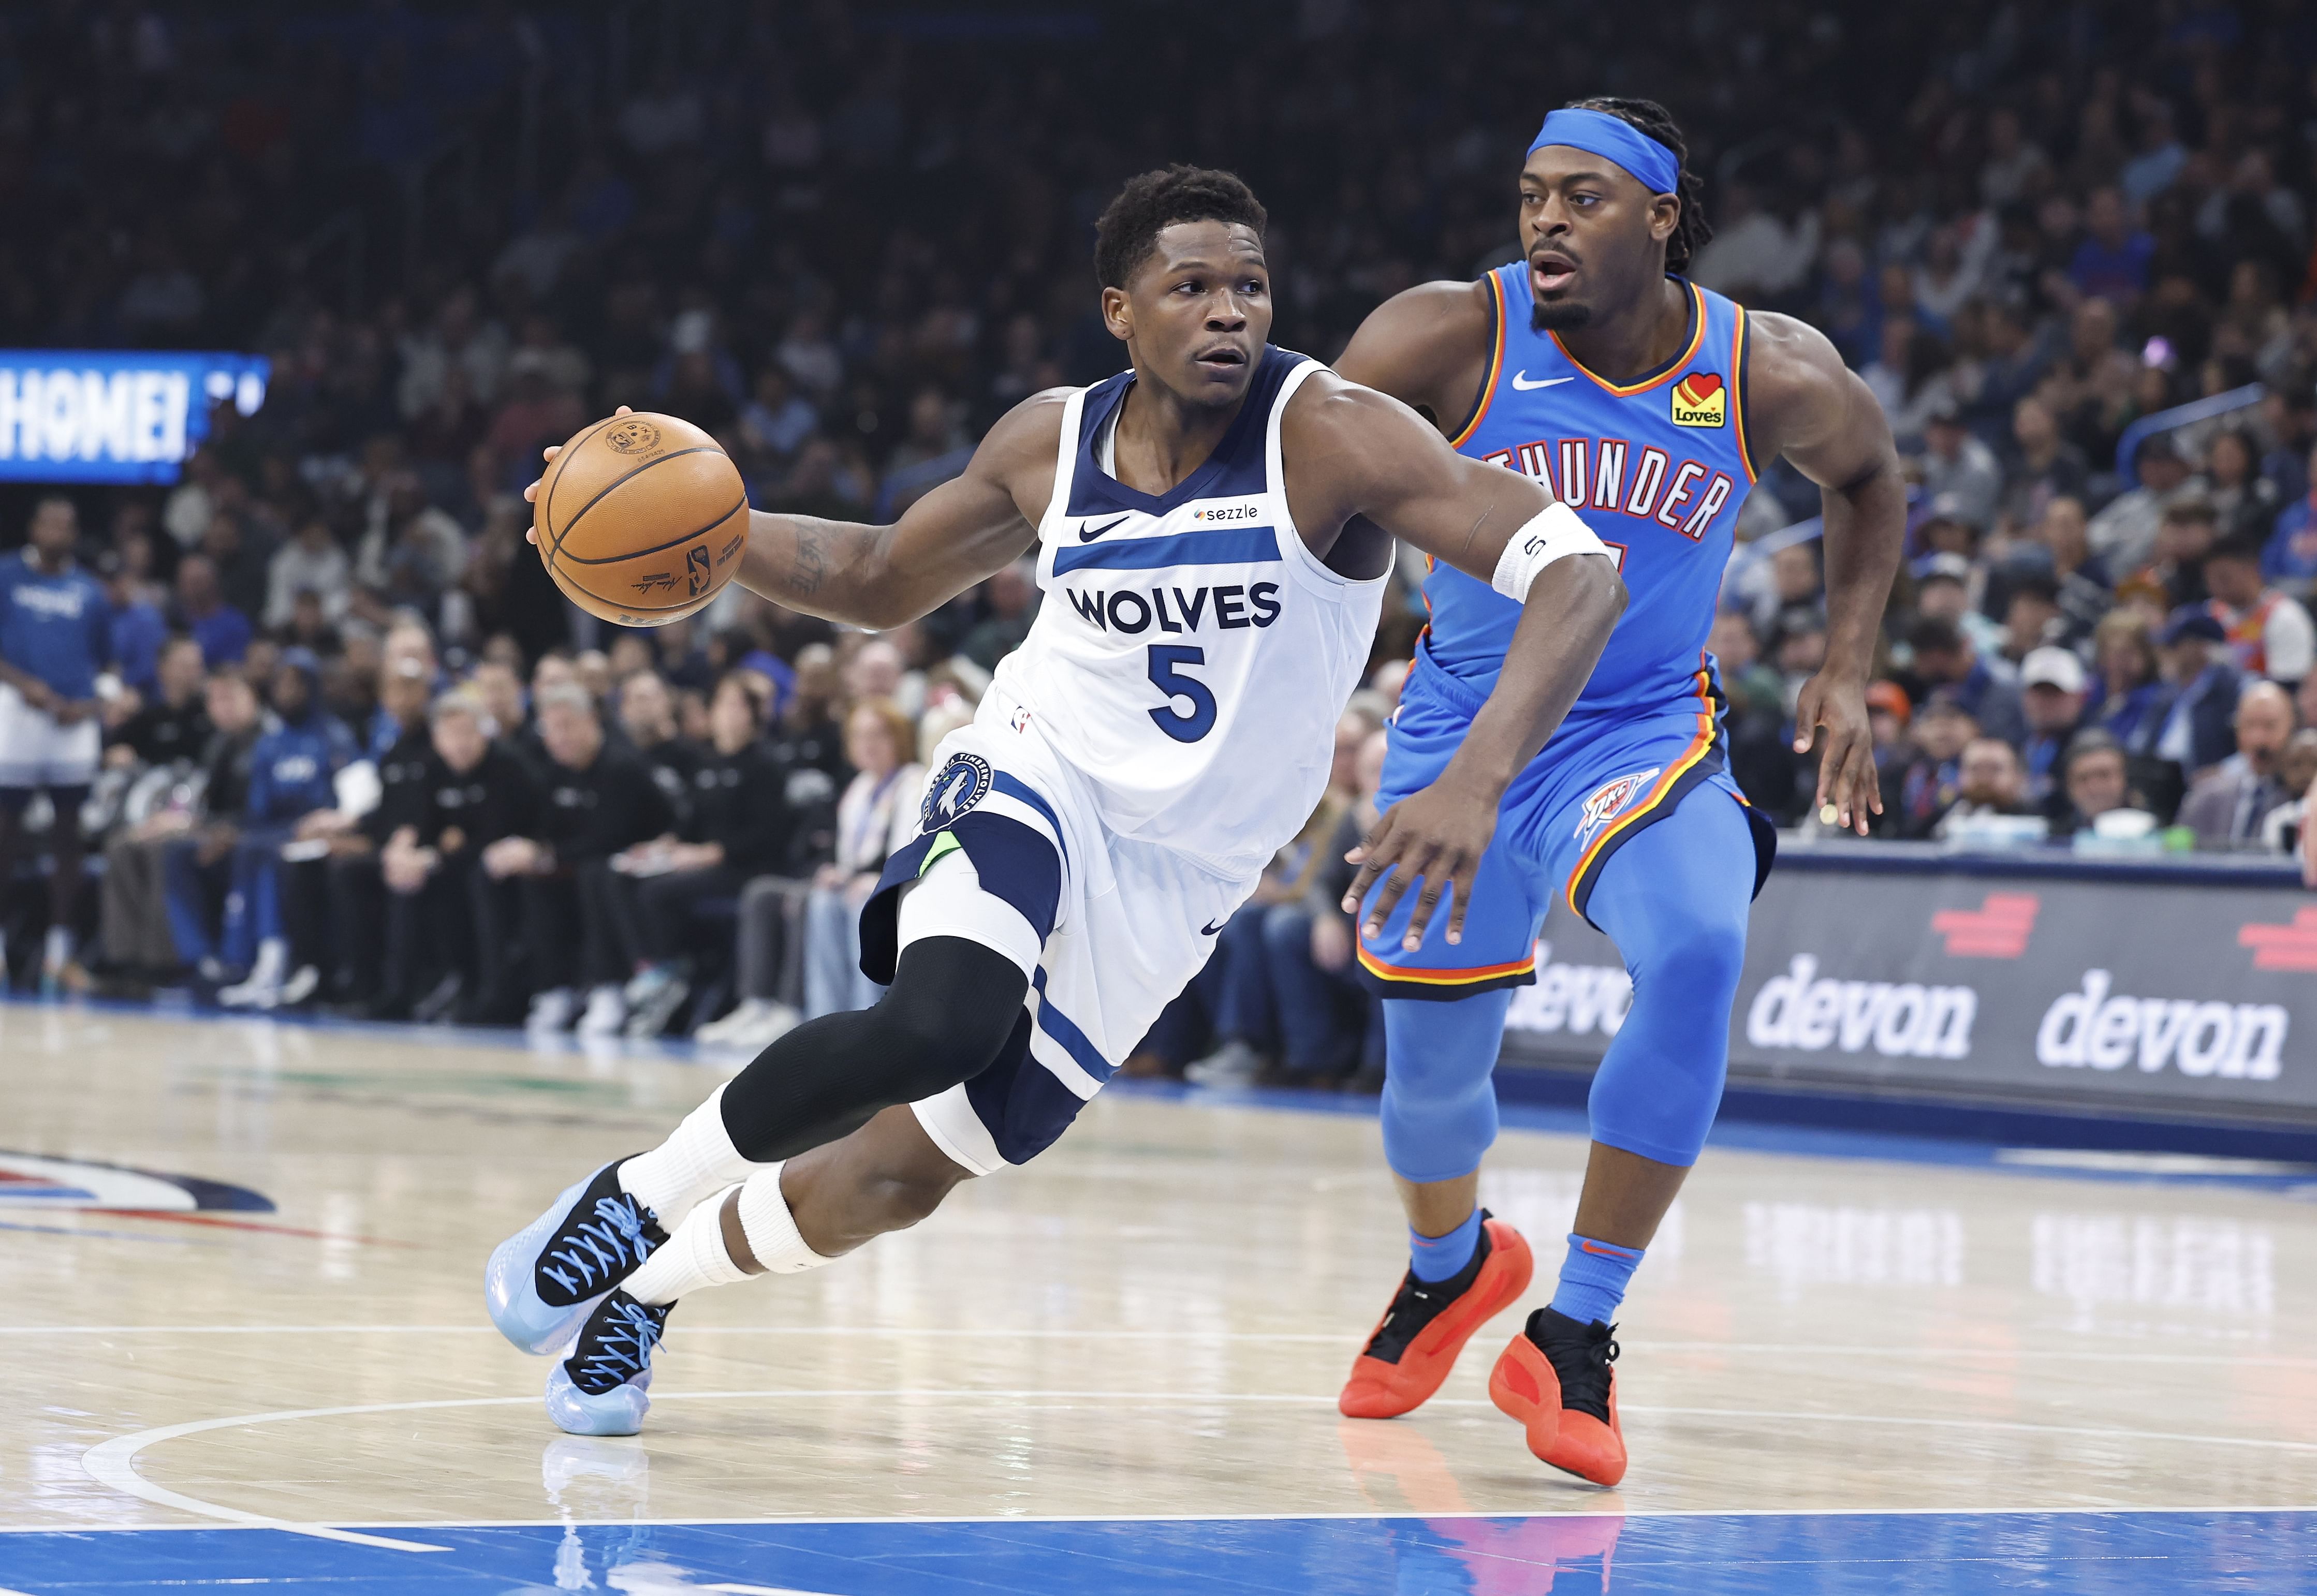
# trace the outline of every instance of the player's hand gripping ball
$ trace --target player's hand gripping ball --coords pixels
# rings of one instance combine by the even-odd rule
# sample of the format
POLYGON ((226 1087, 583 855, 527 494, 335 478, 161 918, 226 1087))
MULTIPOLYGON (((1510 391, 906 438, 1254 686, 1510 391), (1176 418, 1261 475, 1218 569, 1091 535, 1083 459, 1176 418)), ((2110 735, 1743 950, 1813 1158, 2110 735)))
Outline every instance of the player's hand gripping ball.
POLYGON ((738 469, 708 433, 679 417, 633 412, 593 424, 560 447, 537 486, 534 507, 535 545, 552 580, 573 602, 603 620, 628 626, 657 627, 690 616, 706 606, 738 570, 747 537, 748 505, 738 469))

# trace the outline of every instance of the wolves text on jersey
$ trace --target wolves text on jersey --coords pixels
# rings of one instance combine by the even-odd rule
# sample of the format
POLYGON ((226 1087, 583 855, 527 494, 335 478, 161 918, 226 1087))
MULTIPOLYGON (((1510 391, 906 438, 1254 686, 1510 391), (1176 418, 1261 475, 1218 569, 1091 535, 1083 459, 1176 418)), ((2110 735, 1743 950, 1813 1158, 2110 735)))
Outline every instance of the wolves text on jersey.
POLYGON ((1688 459, 1676 466, 1665 450, 1647 446, 1633 459, 1630 486, 1626 479, 1632 445, 1624 439, 1568 439, 1534 441, 1481 457, 1532 477, 1574 508, 1606 511, 1651 521, 1699 541, 1736 488, 1731 476, 1688 459))
POLYGON ((1279 584, 1261 580, 1249 584, 1225 584, 1188 588, 1155 585, 1146 591, 1063 588, 1064 594, 1079 617, 1096 629, 1134 636, 1156 627, 1159 632, 1177 634, 1198 632, 1207 621, 1222 629, 1270 627, 1280 616, 1279 584))

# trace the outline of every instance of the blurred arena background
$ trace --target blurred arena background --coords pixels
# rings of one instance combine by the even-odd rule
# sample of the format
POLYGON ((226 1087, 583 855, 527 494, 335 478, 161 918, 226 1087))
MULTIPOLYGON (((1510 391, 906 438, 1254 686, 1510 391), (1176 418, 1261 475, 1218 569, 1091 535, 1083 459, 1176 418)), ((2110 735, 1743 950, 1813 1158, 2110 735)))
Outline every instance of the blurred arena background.
MULTIPOLYGON (((960 468, 986 424, 1029 391, 1100 379, 1122 359, 1092 309, 1089 222, 1124 174, 1173 159, 1236 167, 1270 204, 1281 343, 1328 358, 1384 296, 1510 258, 1515 158, 1542 108, 1582 93, 1646 93, 1682 120, 1716 236, 1695 264, 1704 283, 1822 327, 1889 411, 1918 490, 1875 696, 1886 810, 1869 845, 1820 836, 1789 739, 1792 696, 1824 649, 1812 486, 1781 464, 1750 501, 1717 633, 1737 773, 1793 834, 1797 898, 1765 897, 1736 1070, 2217 1116, 2317 1110, 2317 1088, 2276 1065, 2317 1014, 2284 977, 2317 968, 2291 862, 2317 760, 2313 485, 2317 352, 2310 175, 2317 133, 2317 20, 2293 4, 1677 6, 1640 30, 1614 7, 1306 1, 1209 19, 1140 3, 1075 9, 753 4, 208 8, 121 3, 22 5, 0 29, 0 528, 61 514, 112 602, 103 778, 80 817, 89 887, 57 891, 49 858, 74 843, 38 806, 4 850, 8 976, 17 987, 351 1013, 761 1041, 797 1014, 854 1001, 846 905, 893 834, 895 774, 961 719, 1037 602, 1022 572, 887 636, 843 635, 732 589, 700 620, 647 634, 600 625, 559 601, 523 539, 539 450, 622 402, 686 415, 723 441, 757 505, 881 519, 960 468), (2074 915, 2097 945, 2121 881, 2192 890, 2206 912, 2169 966, 2125 946, 2008 958, 1983 932, 2074 915), (622 795, 560 843, 609 884, 558 898, 494 868, 488 845, 570 824, 554 800, 600 735, 622 795), (414 795, 430 701, 455 687, 492 746, 465 826, 414 795), (2119 1071, 2078 1034, 2113 990, 2214 1008, 2187 1045, 2119 1071), (1884 934, 1832 948, 1806 894, 1870 891, 1884 934), (1795 1006, 1843 980, 1900 993, 1840 1037, 1795 1006), (573 679, 601 726, 542 736, 531 694, 573 679), (730 679, 747 726, 719 741, 709 706, 730 679), (1976 858, 2043 885, 1990 894, 1976 858), (288 749, 303 781, 250 775, 288 749)), ((1346 727, 1337 788, 1201 988, 1151 1039, 1139 1067, 1212 1082, 1373 1086, 1377 1047, 1331 932, 1327 840, 1362 799, 1353 756, 1391 703, 1422 612, 1403 584, 1346 727)), ((1548 1068, 1596 1057, 1621 1004, 1615 959, 1572 924, 1516 1016, 1517 1057, 1548 1068)))

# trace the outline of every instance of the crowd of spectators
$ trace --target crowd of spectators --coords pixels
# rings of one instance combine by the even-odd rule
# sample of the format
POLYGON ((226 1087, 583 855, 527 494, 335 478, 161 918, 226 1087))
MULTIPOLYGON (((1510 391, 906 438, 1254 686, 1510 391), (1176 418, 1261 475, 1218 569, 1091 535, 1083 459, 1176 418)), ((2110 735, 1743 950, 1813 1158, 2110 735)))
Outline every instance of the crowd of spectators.
MULTIPOLYGON (((707 1021, 740 1040, 866 994, 847 955, 852 907, 908 815, 919 762, 1029 626, 1038 593, 1018 568, 896 634, 842 634, 733 590, 699 620, 645 634, 599 627, 562 604, 523 540, 538 450, 622 401, 687 415, 727 444, 759 506, 876 520, 956 472, 989 421, 1027 393, 1115 370, 1087 268, 1088 222, 1123 174, 1172 158, 1236 167, 1271 203, 1279 342, 1331 357, 1379 299, 1427 277, 1468 277, 1513 254, 1510 174, 1543 109, 1583 93, 1646 92, 1682 120, 1718 235, 1694 263, 1701 281, 1824 329, 1890 415, 1916 493, 1873 699, 1889 837, 2076 837, 2129 846, 2178 825, 2202 847, 2289 847, 2317 746, 2310 584, 2317 579, 2317 302, 2311 299, 2317 25, 2292 4, 1686 7, 1647 31, 1599 7, 1306 1, 1244 19, 1220 66, 1144 4, 1046 17, 979 11, 872 17, 845 5, 708 4, 644 31, 613 10, 435 12, 390 4, 324 21, 66 1, 0 17, 0 344, 248 348, 273 362, 266 403, 252 416, 225 406, 178 485, 74 495, 78 561, 106 584, 117 696, 103 702, 108 770, 83 818, 104 860, 102 930, 67 967, 209 984, 234 1000, 647 1030, 707 1021), (2117 453, 2136 422, 2221 395, 2248 402, 2117 453)), ((1148 1056, 1224 1078, 1363 1079, 1374 1046, 1330 881, 1421 606, 1401 590, 1378 640, 1376 689, 1349 708, 1331 794, 1148 1056)), ((1793 700, 1825 646, 1814 487, 1778 465, 1757 486, 1715 634, 1739 780, 1782 823, 1812 825, 1812 771, 1791 752, 1793 700)), ((22 878, 5 905, 17 950, 46 916, 91 913, 22 878)))

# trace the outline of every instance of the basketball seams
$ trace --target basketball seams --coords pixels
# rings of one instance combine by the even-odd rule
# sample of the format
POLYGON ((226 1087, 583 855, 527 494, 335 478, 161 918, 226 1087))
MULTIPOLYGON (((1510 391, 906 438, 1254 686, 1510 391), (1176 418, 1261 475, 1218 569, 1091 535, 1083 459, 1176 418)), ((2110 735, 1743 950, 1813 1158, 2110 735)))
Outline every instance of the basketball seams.
POLYGON ((610 606, 632 614, 669 614, 674 619, 706 607, 719 594, 711 593, 674 604, 661 605, 631 604, 622 600, 605 598, 587 589, 576 587, 557 573, 550 571, 550 575, 566 595, 575 601, 583 596, 596 603, 610 606))
MULTIPOLYGON (((537 519, 544 523, 543 529, 553 535, 552 498, 565 468, 577 450, 594 436, 620 417, 614 416, 598 422, 565 445, 551 466, 552 478, 547 485, 541 497, 537 519)), ((560 539, 559 535, 555 539, 559 549, 560 539)))
POLYGON ((704 453, 724 454, 723 450, 711 444, 693 446, 673 451, 637 466, 604 486, 574 515, 569 522, 559 531, 553 531, 554 543, 547 557, 550 566, 559 556, 562 546, 570 532, 585 515, 617 488, 644 472, 683 456, 704 453))
POLYGON ((570 556, 573 564, 582 566, 604 566, 644 557, 671 549, 708 535, 726 524, 736 515, 748 507, 745 493, 738 503, 702 528, 660 545, 611 556, 594 557, 570 556))
MULTIPOLYGON (((603 594, 578 584, 550 563, 547 567, 552 582, 569 599, 585 606, 590 603, 616 609, 642 625, 666 624, 640 620, 647 615, 665 616, 671 621, 696 612, 710 604, 726 584, 718 584, 718 592, 669 604, 647 604, 603 594)), ((748 507, 745 497, 713 523, 665 548, 671 548, 711 537, 747 513, 748 507)), ((597 564, 608 564, 638 559, 663 550, 647 550, 597 564)), ((615 620, 606 614, 602 619, 615 620)))

